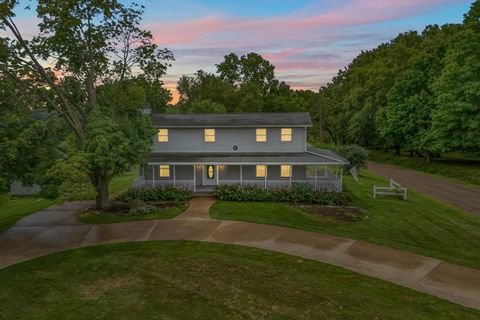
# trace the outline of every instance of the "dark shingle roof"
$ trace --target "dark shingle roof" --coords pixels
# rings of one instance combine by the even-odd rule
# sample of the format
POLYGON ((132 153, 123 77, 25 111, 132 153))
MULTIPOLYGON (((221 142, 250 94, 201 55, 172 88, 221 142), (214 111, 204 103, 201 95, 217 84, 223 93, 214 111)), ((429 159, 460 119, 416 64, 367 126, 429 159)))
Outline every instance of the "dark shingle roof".
POLYGON ((312 122, 309 113, 305 112, 293 112, 291 113, 234 113, 212 114, 152 114, 151 117, 154 125, 160 127, 240 127, 273 126, 312 127, 312 122))
POLYGON ((308 152, 327 158, 337 161, 343 164, 344 165, 349 164, 349 161, 345 158, 330 150, 326 149, 322 149, 309 146, 307 146, 307 152, 308 152))
POLYGON ((291 163, 327 165, 328 164, 339 164, 338 161, 318 155, 306 152, 302 153, 240 153, 207 154, 192 153, 188 154, 170 153, 161 153, 153 154, 145 160, 150 163, 194 163, 199 164, 232 163, 253 164, 264 163, 287 164, 291 163))

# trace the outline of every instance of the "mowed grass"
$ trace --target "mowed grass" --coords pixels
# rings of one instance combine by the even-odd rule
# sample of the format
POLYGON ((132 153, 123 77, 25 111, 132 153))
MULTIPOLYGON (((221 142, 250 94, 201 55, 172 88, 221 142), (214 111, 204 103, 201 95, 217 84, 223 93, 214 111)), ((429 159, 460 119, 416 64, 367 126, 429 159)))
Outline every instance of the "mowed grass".
POLYGON ((48 207, 54 203, 52 201, 40 198, 32 197, 26 197, 12 198, 5 194, 5 195, 0 196, 0 233, 4 232, 12 226, 19 220, 24 217, 35 212, 42 210, 48 207))
POLYGON ((370 159, 377 162, 395 165, 432 174, 441 176, 455 181, 480 187, 480 159, 470 158, 461 158, 466 156, 464 155, 456 154, 446 155, 441 159, 433 159, 429 164, 424 157, 411 157, 403 151, 400 156, 396 156, 392 152, 388 153, 381 151, 372 150, 368 153, 370 159))
POLYGON ((78 218, 79 221, 89 224, 105 224, 122 222, 135 221, 147 220, 162 219, 170 219, 175 217, 185 211, 189 207, 185 204, 179 204, 178 206, 171 208, 166 208, 153 213, 141 215, 124 215, 124 216, 112 213, 104 212, 100 213, 90 212, 85 212, 80 214, 78 218))
POLYGON ((16 265, 0 271, 0 307, 2 318, 9 319, 216 319, 429 319, 479 319, 480 312, 425 294, 380 280, 357 274, 337 267, 299 258, 257 249, 236 246, 195 242, 149 242, 145 243, 128 243, 85 248, 55 254, 16 265))
POLYGON ((285 204, 273 203, 247 203, 218 201, 210 208, 210 213, 213 218, 232 220, 239 220, 276 225, 341 236, 349 238, 362 240, 424 255, 475 268, 480 269, 480 218, 414 192, 409 192, 409 198, 407 202, 392 198, 372 199, 372 188, 374 184, 385 185, 387 181, 362 170, 358 183, 349 177, 345 178, 345 189, 353 196, 353 205, 366 209, 368 218, 360 222, 344 222, 325 217, 310 214, 285 204))
MULTIPOLYGON (((19 220, 26 216, 42 210, 54 204, 53 201, 38 197, 11 197, 7 194, 0 195, 0 233, 4 232, 14 225, 19 220)), ((133 182, 136 177, 136 173, 127 173, 113 178, 110 184, 109 189, 111 197, 115 196, 125 191, 132 186, 133 182)))
POLYGON ((136 172, 130 172, 114 177, 110 183, 109 188, 110 198, 114 197, 124 192, 130 188, 132 186, 135 179, 138 176, 136 172))

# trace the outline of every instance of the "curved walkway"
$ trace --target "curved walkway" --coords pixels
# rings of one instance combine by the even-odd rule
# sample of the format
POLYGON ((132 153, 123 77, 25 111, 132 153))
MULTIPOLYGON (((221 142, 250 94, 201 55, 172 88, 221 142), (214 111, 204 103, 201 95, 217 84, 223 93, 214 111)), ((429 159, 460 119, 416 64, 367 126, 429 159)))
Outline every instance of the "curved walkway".
POLYGON ((142 221, 99 225, 86 225, 76 219, 76 214, 92 204, 88 202, 76 202, 50 208, 24 218, 13 227, 0 236, 0 268, 31 259, 64 250, 107 243, 158 240, 193 240, 249 246, 294 255, 335 265, 363 274, 382 279, 455 302, 463 305, 480 309, 480 271, 452 264, 435 259, 355 240, 316 233, 267 225, 217 220, 211 220, 207 212, 214 199, 207 197, 192 198, 190 208, 175 219, 142 221))
POLYGON ((437 177, 426 173, 390 165, 382 164, 374 162, 368 162, 368 170, 374 173, 382 176, 388 179, 391 178, 402 185, 441 201, 445 202, 453 206, 480 216, 480 189, 437 177))

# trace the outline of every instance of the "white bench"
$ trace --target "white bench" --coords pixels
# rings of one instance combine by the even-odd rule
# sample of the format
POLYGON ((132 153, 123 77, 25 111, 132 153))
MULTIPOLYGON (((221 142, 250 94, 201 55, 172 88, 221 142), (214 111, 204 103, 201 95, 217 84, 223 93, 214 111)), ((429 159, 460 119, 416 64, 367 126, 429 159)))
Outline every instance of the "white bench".
POLYGON ((402 186, 398 183, 391 179, 390 178, 390 183, 388 187, 383 187, 374 185, 373 190, 373 198, 377 198, 377 196, 382 195, 384 195, 401 196, 405 202, 407 199, 407 188, 402 186))

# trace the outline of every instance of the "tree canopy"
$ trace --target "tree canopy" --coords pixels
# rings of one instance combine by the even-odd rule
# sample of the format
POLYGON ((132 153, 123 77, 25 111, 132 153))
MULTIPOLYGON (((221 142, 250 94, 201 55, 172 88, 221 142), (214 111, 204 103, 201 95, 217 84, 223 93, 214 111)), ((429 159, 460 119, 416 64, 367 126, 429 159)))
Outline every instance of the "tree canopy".
POLYGON ((400 34, 395 39, 372 50, 363 52, 344 69, 339 71, 332 81, 320 89, 317 106, 312 109, 316 128, 325 133, 321 138, 339 144, 356 143, 369 148, 384 148, 405 149, 428 158, 441 152, 454 151, 480 152, 480 0, 473 3, 462 24, 430 25, 421 33, 412 31, 400 34))
MULTIPOLYGON (((115 175, 124 172, 131 164, 138 163, 149 153, 153 130, 150 120, 138 110, 148 104, 155 108, 171 98, 161 87, 161 79, 174 57, 169 50, 158 48, 151 33, 140 28, 144 7, 132 3, 127 5, 117 1, 97 1, 81 0, 73 1, 39 0, 36 4, 40 33, 31 39, 25 39, 15 23, 15 11, 19 1, 0 1, 0 28, 10 31, 12 38, 2 37, 0 43, 0 84, 7 87, 12 83, 15 88, 21 88, 22 96, 30 102, 30 107, 24 109, 25 136, 10 139, 21 140, 6 144, 13 161, 19 161, 17 154, 23 152, 28 155, 23 166, 16 166, 16 170, 7 169, 3 180, 24 179, 32 172, 38 175, 45 162, 40 152, 50 138, 53 151, 47 160, 61 166, 69 159, 75 158, 97 192, 97 207, 102 208, 108 207, 108 184, 115 175), (50 121, 35 121, 33 115, 38 111, 50 121), (37 126, 47 133, 32 139, 37 126)), ((25 103, 14 98, 1 118, 12 126, 19 114, 15 109, 25 103)))

